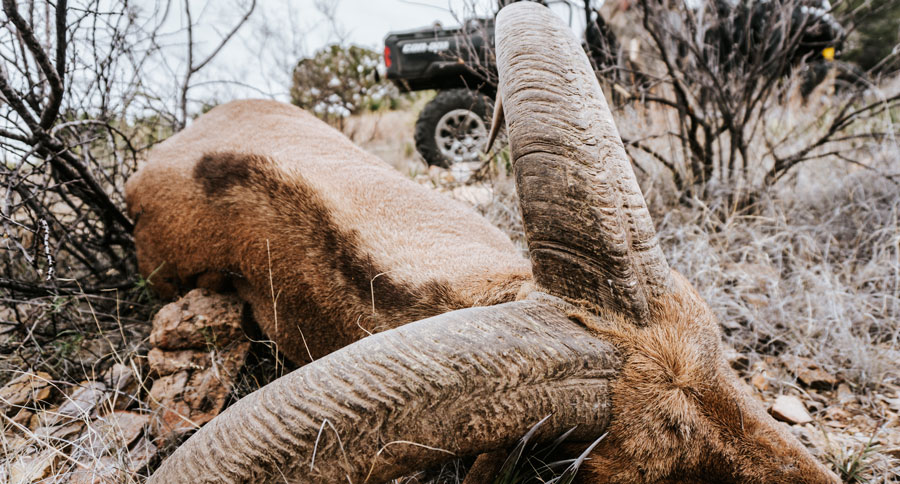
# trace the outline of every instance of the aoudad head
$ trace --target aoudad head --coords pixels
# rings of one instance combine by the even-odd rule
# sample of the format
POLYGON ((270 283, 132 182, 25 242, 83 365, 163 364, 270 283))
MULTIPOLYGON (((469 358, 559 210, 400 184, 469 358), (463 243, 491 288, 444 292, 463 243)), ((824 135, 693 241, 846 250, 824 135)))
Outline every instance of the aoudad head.
POLYGON ((649 212, 593 69, 575 35, 547 8, 530 1, 507 5, 497 16, 495 45, 499 74, 499 101, 505 120, 529 249, 538 289, 585 308, 584 325, 619 348, 623 359, 622 370, 611 386, 611 419, 606 435, 583 465, 578 478, 582 483, 655 484, 683 483, 826 484, 840 481, 807 451, 783 423, 775 422, 742 386, 722 356, 718 320, 687 280, 669 268, 660 248, 649 212))

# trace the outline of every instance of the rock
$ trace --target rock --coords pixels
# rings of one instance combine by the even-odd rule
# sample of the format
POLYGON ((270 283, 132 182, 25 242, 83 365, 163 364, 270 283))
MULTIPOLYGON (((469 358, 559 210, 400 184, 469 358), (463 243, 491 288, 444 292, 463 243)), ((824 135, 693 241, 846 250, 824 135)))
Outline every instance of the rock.
POLYGON ((838 387, 837 392, 837 398, 840 403, 847 403, 856 400, 856 395, 852 391, 849 386, 845 383, 841 383, 838 387))
POLYGON ((243 365, 251 343, 244 337, 242 328, 243 302, 235 296, 217 294, 201 289, 195 289, 177 301, 162 308, 154 318, 149 342, 153 347, 147 355, 151 373, 160 376, 153 383, 150 392, 150 406, 156 413, 151 423, 152 433, 163 444, 171 443, 187 432, 195 429, 212 419, 223 409, 238 372, 243 365))
POLYGON ((831 390, 837 383, 837 379, 831 374, 820 368, 806 368, 798 371, 797 376, 799 380, 809 387, 818 390, 831 390))
POLYGON ((723 352, 726 360, 734 370, 743 371, 747 369, 749 365, 749 360, 746 355, 739 352, 733 347, 730 345, 723 345, 723 352))
POLYGON ((69 474, 67 484, 112 484, 118 482, 127 482, 117 478, 119 473, 117 468, 118 462, 109 456, 105 456, 98 458, 90 458, 80 462, 82 465, 78 467, 69 474))
POLYGON ((751 365, 749 371, 752 375, 749 380, 751 386, 760 392, 766 392, 769 387, 769 373, 768 366, 763 360, 757 360, 751 365))
POLYGON ((203 289, 194 289, 177 301, 164 306, 154 317, 150 340, 151 346, 166 350, 192 349, 224 346, 243 337, 242 324, 243 303, 237 296, 217 294, 203 289))
POLYGON ((31 455, 20 456, 9 464, 7 479, 8 484, 27 484, 39 482, 53 474, 57 467, 58 453, 48 449, 42 452, 31 455))
POLYGON ((837 383, 837 379, 832 375, 823 369, 816 363, 808 358, 798 357, 785 358, 785 363, 790 371, 805 385, 808 387, 820 390, 831 390, 837 383))
POLYGON ((136 402, 139 391, 140 383, 140 377, 135 367, 116 363, 105 372, 102 377, 102 381, 112 393, 111 398, 113 404, 113 408, 117 410, 124 410, 130 407, 136 402))
POLYGON ((490 204, 493 200, 494 194, 493 190, 488 185, 463 185, 453 188, 450 193, 453 197, 474 207, 490 204))
POLYGON ((816 432, 816 429, 812 429, 807 425, 789 425, 785 423, 781 423, 778 425, 783 425, 805 446, 810 450, 814 445, 814 436, 816 432))
POLYGON ((211 352, 192 350, 165 351, 158 348, 153 348, 148 353, 147 358, 151 371, 157 375, 162 376, 170 375, 185 370, 203 370, 211 366, 211 352))
POLYGON ((768 379, 764 373, 757 373, 751 377, 750 382, 755 388, 761 392, 765 392, 768 388, 768 379))
POLYGON ((887 407, 894 411, 900 412, 900 397, 893 398, 889 398, 883 395, 879 395, 877 398, 881 401, 885 403, 887 407))
POLYGON ((143 437, 134 444, 129 452, 127 461, 129 470, 133 473, 138 473, 147 467, 159 455, 159 448, 150 441, 149 437, 143 437))
POLYGON ((779 395, 770 410, 770 414, 776 419, 792 425, 802 425, 813 421, 801 400, 797 397, 785 395, 779 395))
POLYGON ((137 387, 138 383, 138 376, 135 369, 132 366, 116 363, 105 372, 102 377, 102 381, 107 387, 113 391, 129 393, 137 387))
POLYGON ((821 411, 825 409, 826 403, 828 400, 820 394, 814 390, 810 389, 804 395, 804 403, 808 410, 816 413, 821 411))
POLYGON ((58 425, 52 425, 42 426, 35 429, 32 437, 44 442, 54 442, 69 441, 80 436, 86 425, 85 421, 79 420, 73 420, 73 421, 58 425))
POLYGON ((91 426, 91 430, 87 436, 89 441, 88 445, 92 450, 93 456, 109 452, 110 449, 128 447, 138 439, 143 433, 150 420, 150 415, 127 411, 115 411, 94 421, 91 426))
POLYGON ((79 464, 69 475, 68 484, 111 484, 123 482, 140 482, 144 480, 137 474, 148 466, 159 455, 159 450, 146 435, 141 436, 150 417, 132 412, 116 412, 107 418, 95 421, 85 436, 90 439, 87 445, 79 447, 80 457, 79 464))
POLYGON ((33 427, 31 426, 35 413, 25 408, 21 408, 12 418, 12 422, 16 424, 12 430, 19 431, 24 429, 33 430, 33 427))
POLYGON ((100 336, 95 338, 86 338, 72 345, 74 351, 69 357, 74 364, 81 366, 90 367, 103 355, 109 354, 111 350, 110 341, 106 338, 100 336))
POLYGON ((825 411, 825 415, 828 425, 839 428, 845 428, 852 419, 852 414, 840 407, 834 406, 835 407, 830 407, 825 411))
POLYGON ((208 422, 220 412, 227 396, 227 391, 224 385, 210 385, 211 381, 208 377, 208 371, 198 372, 194 379, 188 370, 171 375, 163 376, 155 381, 150 392, 150 407, 158 412, 154 424, 153 432, 158 438, 157 442, 164 444, 172 443, 185 434, 208 422), (204 389, 202 383, 208 384, 204 389), (197 395, 202 391, 204 395, 197 395))
POLYGON ((13 462, 13 456, 20 454, 27 454, 37 451, 36 442, 30 436, 26 437, 21 435, 12 435, 7 431, 3 438, 5 439, 0 447, 4 451, 0 455, 0 483, 6 483, 3 472, 9 468, 9 463, 13 462))
POLYGON ((87 381, 81 383, 72 394, 67 397, 55 412, 60 421, 64 417, 70 417, 76 419, 83 419, 90 416, 98 406, 106 402, 109 396, 106 385, 102 382, 98 381, 87 381))
POLYGON ((24 373, 8 383, 0 389, 0 412, 8 412, 6 411, 18 412, 19 408, 47 400, 50 396, 53 388, 51 385, 51 378, 49 374, 45 372, 39 372, 35 373, 24 373))
MULTIPOLYGON (((212 352, 206 366, 197 368, 191 367, 161 377, 154 382, 150 392, 150 406, 158 413, 153 424, 153 434, 158 437, 157 442, 164 444, 172 443, 186 433, 195 429, 209 421, 221 412, 231 391, 238 372, 243 365, 249 350, 249 341, 234 345, 226 351, 212 352)), ((187 358, 194 362, 198 359, 183 355, 171 355, 172 360, 183 361, 187 358)), ((158 358, 166 359, 168 354, 177 352, 161 352, 158 358)))

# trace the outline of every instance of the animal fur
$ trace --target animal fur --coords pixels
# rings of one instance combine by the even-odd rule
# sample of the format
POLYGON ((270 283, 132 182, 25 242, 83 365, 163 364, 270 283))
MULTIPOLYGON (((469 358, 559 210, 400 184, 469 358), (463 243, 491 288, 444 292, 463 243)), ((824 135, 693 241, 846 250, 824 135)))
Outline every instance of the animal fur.
POLYGON ((595 448, 579 473, 577 483, 589 484, 836 484, 835 476, 809 455, 808 451, 791 435, 786 424, 775 422, 746 391, 728 366, 721 350, 719 325, 708 306, 683 277, 672 271, 682 290, 655 301, 649 324, 640 327, 626 322, 624 317, 606 313, 603 318, 584 318, 587 326, 620 348, 625 362, 619 376, 612 385, 612 418, 605 439, 595 448), (598 326, 593 323, 601 320, 615 323, 598 326))
POLYGON ((201 116, 188 128, 154 148, 145 166, 126 183, 126 198, 130 214, 136 221, 135 235, 140 271, 160 294, 168 297, 196 286, 221 290, 233 286, 249 304, 263 332, 295 363, 305 363, 373 333, 452 310, 513 300, 523 282, 530 280, 530 266, 505 235, 467 207, 409 180, 384 162, 355 146, 344 135, 297 107, 271 101, 254 100, 226 103, 201 116))
MULTIPOLYGON (((376 158, 355 147, 339 133, 295 107, 267 101, 241 101, 219 106, 155 149, 147 165, 127 183, 127 198, 131 215, 137 219, 135 234, 141 271, 165 295, 196 285, 220 288, 232 285, 249 304, 263 331, 295 362, 304 363, 362 338, 368 334, 466 306, 501 304, 529 291, 530 267, 504 235, 464 206, 412 182, 376 158)), ((674 290, 652 301, 649 317, 637 324, 624 314, 586 304, 589 310, 574 309, 569 316, 618 348, 623 364, 610 389, 612 408, 608 433, 583 465, 577 479, 583 484, 834 484, 837 479, 812 457, 782 424, 774 422, 742 388, 721 353, 719 325, 707 306, 684 278, 673 272, 674 290)), ((481 460, 483 469, 496 469, 497 454, 481 460)))

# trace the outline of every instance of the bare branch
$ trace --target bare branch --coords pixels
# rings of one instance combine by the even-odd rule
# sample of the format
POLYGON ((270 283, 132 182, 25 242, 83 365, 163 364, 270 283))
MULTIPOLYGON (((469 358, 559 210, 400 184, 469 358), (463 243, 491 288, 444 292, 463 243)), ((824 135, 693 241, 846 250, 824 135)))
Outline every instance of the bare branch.
POLYGON ((3 0, 3 8, 10 20, 16 27, 18 33, 23 40, 24 45, 33 56, 41 70, 46 77, 50 87, 50 101, 41 113, 39 125, 41 129, 48 129, 55 120, 62 100, 62 94, 64 87, 64 77, 63 79, 65 56, 65 24, 66 0, 58 0, 56 12, 56 23, 58 31, 57 36, 57 64, 55 69, 46 53, 34 34, 33 30, 19 13, 14 0, 3 0))
POLYGON ((257 0, 251 0, 250 6, 241 18, 227 34, 220 40, 218 44, 208 56, 195 65, 193 61, 194 54, 193 23, 189 0, 185 0, 185 13, 187 20, 186 32, 187 34, 187 63, 185 75, 181 86, 180 99, 180 127, 183 128, 187 121, 187 114, 188 92, 192 86, 190 81, 192 77, 210 63, 248 20, 256 8, 257 0))

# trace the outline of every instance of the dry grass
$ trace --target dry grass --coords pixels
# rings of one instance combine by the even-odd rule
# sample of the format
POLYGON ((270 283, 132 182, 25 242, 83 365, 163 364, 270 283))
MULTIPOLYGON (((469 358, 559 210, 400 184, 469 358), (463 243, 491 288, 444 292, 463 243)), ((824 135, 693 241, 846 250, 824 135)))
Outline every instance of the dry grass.
MULTIPOLYGON (((740 356, 734 365, 745 378, 767 366, 768 389, 754 392, 767 404, 780 392, 801 395, 821 425, 794 428, 795 432, 849 482, 896 482, 900 477, 900 414, 900 200, 897 183, 881 175, 900 173, 900 146, 890 138, 879 145, 857 150, 876 171, 829 159, 809 162, 766 193, 749 214, 733 212, 726 204, 728 187, 718 187, 718 194, 705 203, 698 200, 682 203, 665 172, 646 165, 641 181, 658 228, 661 244, 673 268, 686 275, 720 317, 726 343, 735 348, 740 356), (787 363, 794 356, 806 357, 849 387, 854 396, 850 401, 838 401, 836 392, 803 389, 787 363)), ((510 236, 524 251, 524 238, 512 181, 498 169, 486 183, 462 187, 439 172, 427 172, 421 167, 410 171, 421 181, 469 203, 510 236)), ((619 126, 622 131, 645 129, 654 115, 634 110, 619 119, 640 121, 640 126, 619 126)), ((884 130, 891 118, 873 120, 871 125, 859 129, 884 130)), ((806 107, 810 116, 823 112, 822 103, 806 107)))
POLYGON ((342 132, 355 143, 375 155, 384 160, 402 172, 414 175, 427 170, 421 158, 416 151, 413 136, 414 128, 418 113, 422 108, 433 96, 423 96, 417 96, 410 109, 401 111, 381 111, 348 118, 343 123, 342 132))
MULTIPOLYGON (((645 163, 641 181, 657 224, 661 243, 672 266, 687 276, 721 318, 726 342, 740 353, 734 364, 745 379, 765 368, 769 389, 754 392, 766 403, 782 392, 803 396, 818 423, 792 429, 850 482, 886 483, 900 480, 900 455, 884 451, 900 447, 900 309, 900 198, 897 185, 875 173, 845 164, 827 161, 803 167, 761 199, 752 214, 733 212, 716 200, 681 203, 665 173, 645 163), (784 363, 790 356, 807 356, 851 388, 851 400, 838 401, 836 392, 803 388, 784 363)), ((59 323, 57 332, 72 331, 72 338, 56 338, 46 345, 35 333, 24 346, 0 333, 0 349, 20 349, 0 354, 0 382, 5 382, 25 371, 50 371, 58 406, 67 402, 84 380, 95 380, 113 362, 136 367, 139 380, 145 334, 127 312, 118 312, 115 303, 104 306, 108 313, 95 317, 86 302, 74 296, 70 302, 54 300, 32 302, 32 309, 18 308, 19 316, 3 315, 4 321, 22 317, 37 330, 59 323)), ((73 412, 39 432, 22 430, 17 412, 39 413, 44 406, 30 403, 4 415, 0 440, 0 482, 63 482, 75 472, 111 466, 119 470, 109 482, 143 482, 149 468, 145 466, 133 471, 141 449, 119 445, 134 429, 104 424, 97 407, 73 412), (37 467, 46 472, 43 478, 13 479, 12 473, 37 467), (89 432, 66 436, 66 425, 87 428, 89 432)), ((417 110, 406 111, 377 113, 347 120, 343 130, 359 144, 417 180, 471 204, 525 249, 514 185, 502 169, 492 170, 485 182, 463 186, 444 170, 427 168, 413 148, 412 132, 417 110)), ((881 172, 900 173, 900 148, 890 139, 867 154, 881 172)), ((455 462, 441 470, 420 474, 402 482, 459 482, 466 466, 455 462)), ((146 385, 116 393, 119 407, 145 412, 146 385)), ((242 394, 265 381, 268 365, 263 354, 241 383, 242 394)), ((634 109, 620 118, 622 132, 643 128, 647 114, 634 109)), ((134 315, 144 314, 144 308, 136 308, 134 315)))
POLYGON ((721 210, 698 203, 695 207, 656 214, 661 241, 671 264, 690 279, 721 318, 729 341, 742 353, 807 356, 859 388, 878 388, 885 383, 897 383, 900 377, 896 362, 900 360, 900 309, 898 244, 900 240, 900 199, 896 195, 897 186, 869 173, 842 174, 835 168, 832 187, 807 190, 800 186, 786 187, 762 202, 759 212, 753 215, 729 214, 720 220, 721 210))
MULTIPOLYGON (((757 214, 726 213, 719 207, 697 201, 691 206, 651 203, 661 243, 671 265, 689 279, 720 317, 728 342, 745 355, 793 355, 811 357, 823 367, 859 389, 879 389, 885 384, 900 384, 900 238, 900 198, 895 184, 869 172, 846 173, 840 166, 827 167, 831 184, 806 190, 798 186, 784 187, 760 202, 757 214)), ((521 245, 525 244, 511 180, 502 176, 488 187, 489 198, 473 205, 521 245)), ((467 191, 447 190, 451 195, 471 203, 470 194, 481 187, 470 187, 467 191)))
POLYGON ((148 317, 150 307, 125 308, 115 315, 116 298, 91 297, 81 294, 64 300, 36 299, 26 302, 18 301, 15 310, 21 320, 32 324, 24 340, 13 330, 0 335, 0 349, 13 351, 0 351, 0 380, 7 384, 0 391, 0 482, 9 483, 101 482, 136 483, 145 480, 146 470, 158 451, 147 438, 145 430, 149 416, 146 397, 149 382, 142 369, 149 325, 145 320, 136 320, 133 316, 148 317), (39 375, 27 384, 15 384, 30 375, 39 375))

